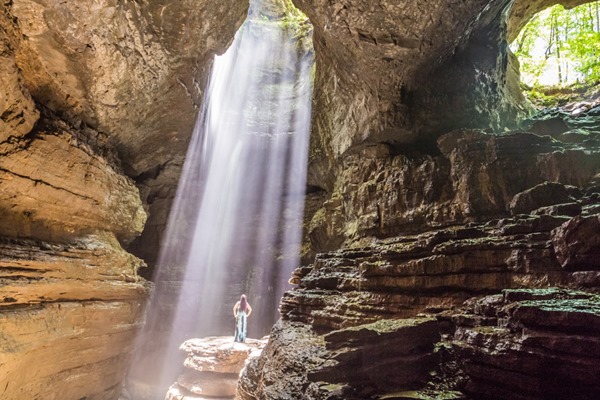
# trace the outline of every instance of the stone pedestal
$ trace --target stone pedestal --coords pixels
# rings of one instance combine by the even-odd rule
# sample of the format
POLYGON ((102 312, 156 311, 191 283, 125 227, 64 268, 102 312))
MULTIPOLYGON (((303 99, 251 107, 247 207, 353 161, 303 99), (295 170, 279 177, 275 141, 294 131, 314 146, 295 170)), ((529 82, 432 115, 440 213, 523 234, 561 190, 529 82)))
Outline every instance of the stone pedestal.
POLYGON ((259 356, 266 343, 266 339, 259 340, 249 339, 244 343, 235 343, 232 337, 208 337, 197 339, 191 339, 183 343, 180 348, 188 354, 184 362, 185 369, 174 384, 170 388, 166 396, 166 400, 197 400, 212 399, 223 400, 235 398, 239 374, 244 367, 248 358, 259 356))

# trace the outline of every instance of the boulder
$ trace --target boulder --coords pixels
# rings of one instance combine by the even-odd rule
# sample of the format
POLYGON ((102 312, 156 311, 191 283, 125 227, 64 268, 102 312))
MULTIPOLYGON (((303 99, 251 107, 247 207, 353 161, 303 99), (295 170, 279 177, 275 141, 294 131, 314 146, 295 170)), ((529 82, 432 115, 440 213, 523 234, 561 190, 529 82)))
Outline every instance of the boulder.
POLYGON ((439 329, 437 321, 431 318, 414 318, 414 319, 380 320, 373 323, 335 331, 325 335, 325 347, 332 352, 329 362, 309 373, 309 381, 325 381, 330 383, 345 384, 358 392, 363 391, 366 387, 390 391, 418 387, 427 381, 428 373, 434 368, 436 360, 433 354, 433 346, 439 339, 439 329))
POLYGON ((166 396, 165 400, 231 400, 231 397, 220 398, 212 397, 202 397, 189 392, 185 388, 181 387, 178 383, 174 383, 169 389, 166 396))
POLYGON ((587 217, 576 217, 571 219, 553 231, 552 244, 558 260, 564 269, 575 270, 600 270, 600 237, 598 234, 600 231, 600 215, 594 215, 587 217))
POLYGON ((528 214, 537 209, 544 207, 558 204, 571 203, 573 199, 570 194, 568 189, 563 184, 550 182, 544 182, 515 195, 508 206, 512 215, 523 214, 528 214))
POLYGON ((238 389, 238 398, 242 400, 276 400, 289 398, 355 400, 374 397, 377 393, 405 390, 420 386, 427 378, 436 361, 434 354, 434 344, 439 340, 438 323, 436 319, 423 317, 406 319, 381 319, 373 323, 361 325, 324 334, 316 332, 305 325, 283 320, 278 322, 272 331, 271 340, 260 358, 253 360, 243 372, 238 389))
POLYGON ((542 136, 546 135, 554 137, 558 137, 569 130, 568 126, 561 117, 557 116, 556 117, 552 117, 535 121, 531 126, 529 130, 534 133, 542 136))
POLYGON ((205 372, 201 373, 194 371, 186 371, 178 377, 177 382, 180 386, 197 395, 208 397, 230 398, 235 396, 238 379, 238 374, 229 374, 205 372))

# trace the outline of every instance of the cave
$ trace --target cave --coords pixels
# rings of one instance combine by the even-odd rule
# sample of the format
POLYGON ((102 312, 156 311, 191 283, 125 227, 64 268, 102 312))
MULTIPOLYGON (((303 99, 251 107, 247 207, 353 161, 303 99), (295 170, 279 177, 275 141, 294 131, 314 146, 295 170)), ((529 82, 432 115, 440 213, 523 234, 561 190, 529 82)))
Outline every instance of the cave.
MULTIPOLYGON (((224 397, 242 400, 479 399, 600 399, 600 107, 598 81, 551 104, 532 105, 521 85, 521 65, 509 47, 533 16, 558 4, 568 9, 594 2, 583 0, 508 0, 440 1, 293 0, 117 1, 4 0, 0 13, 0 391, 2 400, 56 399, 67 400, 186 400, 224 397), (162 283, 184 284, 186 278, 161 274, 161 251, 170 238, 186 242, 188 233, 169 231, 168 220, 175 210, 198 117, 206 105, 216 58, 227 54, 249 19, 289 26, 292 11, 305 24, 301 34, 311 34, 311 46, 303 49, 317 68, 305 68, 312 80, 310 132, 301 190, 285 192, 300 196, 304 215, 278 225, 276 236, 291 226, 301 232, 292 270, 283 277, 291 286, 271 301, 273 318, 261 317, 251 292, 248 347, 232 357, 231 346, 233 329, 231 310, 242 289, 234 281, 217 303, 204 306, 221 314, 224 320, 176 339, 184 345, 165 349, 169 316, 179 304, 173 300, 152 301, 162 283), (166 358, 177 360, 178 369, 165 387, 155 373, 166 358), (244 367, 240 374, 213 364, 213 356, 244 367), (157 310, 168 318, 153 325, 151 315, 157 310), (251 11, 259 2, 266 12, 251 11)), ((229 239, 241 246, 254 241, 251 213, 233 223, 229 239)), ((281 133, 261 121, 268 100, 254 99, 253 130, 281 133)), ((246 268, 243 251, 231 251, 236 268, 246 268)))

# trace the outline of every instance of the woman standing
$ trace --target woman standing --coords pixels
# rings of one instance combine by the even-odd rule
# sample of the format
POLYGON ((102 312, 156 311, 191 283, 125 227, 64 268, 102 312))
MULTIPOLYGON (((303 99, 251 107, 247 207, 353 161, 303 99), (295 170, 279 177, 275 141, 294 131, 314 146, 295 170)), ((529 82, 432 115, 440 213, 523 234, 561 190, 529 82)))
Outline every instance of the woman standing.
POLYGON ((236 320, 236 325, 234 341, 237 342, 245 342, 247 333, 247 317, 252 313, 252 309, 247 300, 245 294, 243 294, 238 302, 234 305, 233 312, 234 316, 236 320))

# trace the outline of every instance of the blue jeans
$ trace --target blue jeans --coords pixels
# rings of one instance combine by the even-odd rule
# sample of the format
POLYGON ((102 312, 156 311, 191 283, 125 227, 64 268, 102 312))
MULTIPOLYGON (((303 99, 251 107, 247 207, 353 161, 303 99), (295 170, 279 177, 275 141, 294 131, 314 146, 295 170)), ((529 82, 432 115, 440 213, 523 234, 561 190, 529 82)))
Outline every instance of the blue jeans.
POLYGON ((236 321, 236 325, 234 341, 237 342, 245 342, 247 333, 247 316, 245 312, 238 312, 236 321))

